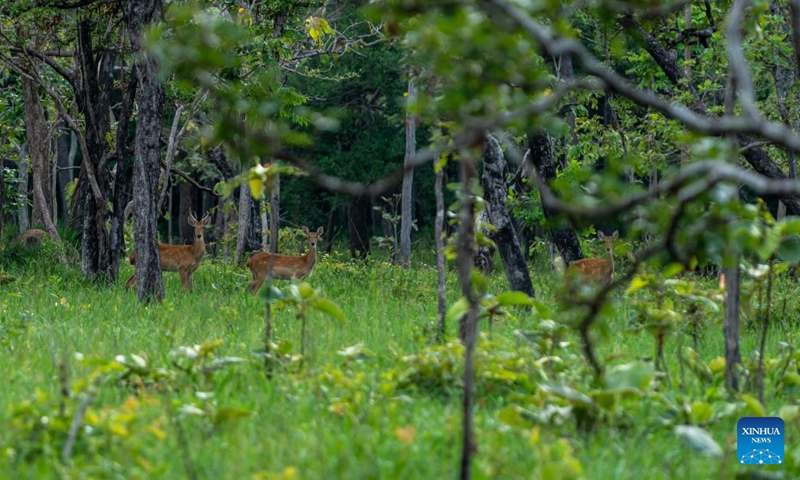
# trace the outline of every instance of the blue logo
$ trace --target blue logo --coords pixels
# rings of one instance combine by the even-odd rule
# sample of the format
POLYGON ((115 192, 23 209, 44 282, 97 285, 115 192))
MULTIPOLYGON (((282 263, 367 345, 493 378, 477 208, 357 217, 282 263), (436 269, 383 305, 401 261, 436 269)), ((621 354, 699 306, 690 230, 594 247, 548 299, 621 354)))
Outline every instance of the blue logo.
POLYGON ((744 417, 739 420, 737 426, 737 451, 739 463, 749 465, 779 465, 784 463, 784 421, 778 417, 744 417))

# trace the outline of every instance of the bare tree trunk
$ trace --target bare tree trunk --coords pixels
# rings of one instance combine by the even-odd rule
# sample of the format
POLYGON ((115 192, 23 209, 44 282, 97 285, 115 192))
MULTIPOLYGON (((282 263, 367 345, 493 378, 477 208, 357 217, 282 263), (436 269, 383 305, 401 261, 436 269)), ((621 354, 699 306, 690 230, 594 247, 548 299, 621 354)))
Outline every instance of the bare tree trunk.
POLYGON ((465 358, 462 407, 462 447, 459 479, 466 480, 471 479, 471 465, 472 455, 476 447, 473 428, 473 402, 475 376, 474 353, 477 338, 478 302, 472 284, 472 276, 475 238, 474 231, 474 199, 471 185, 477 174, 474 163, 469 153, 460 157, 462 202, 459 218, 458 238, 456 247, 458 275, 462 294, 469 304, 469 309, 460 322, 460 337, 465 345, 465 358))
MULTIPOLYGON (((414 170, 407 167, 404 173, 402 188, 401 207, 402 205, 399 253, 399 263, 407 267, 409 266, 411 251, 411 233, 413 221, 413 198, 412 193, 414 170)), ((416 153, 416 115, 412 112, 407 112, 405 122, 406 138, 405 155, 404 164, 407 166, 412 160, 416 153)), ((407 106, 413 106, 417 98, 417 91, 413 76, 409 80, 408 85, 407 106)))
POLYGON ((736 372, 737 364, 741 363, 741 359, 739 343, 739 311, 740 289, 740 268, 737 266, 728 268, 724 270, 726 281, 726 311, 724 327, 725 347, 725 384, 730 393, 739 392, 739 384, 738 377, 736 372))
MULTIPOLYGON (((556 178, 556 173, 550 136, 546 132, 536 129, 528 134, 530 151, 526 158, 533 164, 536 174, 543 183, 548 184, 556 178)), ((568 226, 558 228, 554 227, 550 229, 552 240, 558 249, 566 266, 574 261, 582 258, 583 256, 577 236, 572 228, 568 226)), ((547 206, 543 206, 545 218, 549 220, 555 216, 547 206)), ((533 175, 533 169, 527 168, 523 160, 522 170, 529 170, 533 175)))
POLYGON ((117 163, 114 184, 112 222, 110 238, 111 264, 111 280, 116 281, 119 276, 120 259, 124 256, 125 250, 124 229, 125 215, 125 209, 131 194, 131 178, 133 170, 133 164, 130 158, 129 133, 130 118, 138 84, 135 73, 130 72, 118 119, 115 143, 117 163))
POLYGON ((487 135, 486 148, 483 158, 484 169, 481 181, 486 201, 486 211, 489 221, 495 230, 489 233, 489 237, 495 242, 504 264, 510 289, 514 291, 519 291, 533 297, 534 293, 530 276, 518 239, 512 220, 506 209, 505 199, 509 193, 505 179, 506 163, 504 155, 497 140, 492 135, 487 135))
MULTIPOLYGON (((81 272, 90 279, 109 282, 113 279, 111 266, 110 237, 106 224, 107 220, 110 179, 108 164, 110 149, 109 135, 111 127, 110 110, 110 93, 113 88, 114 52, 107 50, 96 51, 92 42, 95 23, 84 15, 78 21, 76 52, 75 56, 78 66, 73 84, 77 103, 85 123, 85 134, 81 133, 75 121, 65 117, 78 138, 83 158, 79 178, 77 191, 73 198, 71 220, 75 226, 81 229, 81 272)), ((62 115, 68 115, 67 111, 61 111, 62 115)))
POLYGON ((258 217, 258 212, 253 210, 259 205, 254 201, 253 196, 250 192, 250 185, 245 181, 239 188, 239 214, 238 225, 239 229, 236 236, 236 263, 240 262, 246 251, 258 250, 258 236, 260 219, 258 217))
MULTIPOLYGON (((190 244, 194 243, 194 228, 186 221, 189 217, 192 206, 192 186, 185 182, 178 185, 178 189, 179 193, 178 198, 178 230, 181 244, 190 244)), ((173 223, 173 219, 171 218, 169 223, 173 223)))
POLYGON ((279 230, 280 208, 280 175, 276 175, 270 189, 270 199, 269 203, 270 211, 269 223, 270 229, 269 252, 274 254, 278 252, 279 230))
POLYGON ((38 91, 38 84, 30 78, 22 77, 25 121, 32 171, 33 183, 33 224, 43 224, 49 235, 59 240, 60 238, 52 218, 52 198, 48 198, 52 191, 50 181, 50 141, 44 111, 38 91))
MULTIPOLYGON (((19 193, 25 200, 27 202, 28 196, 29 166, 28 147, 26 142, 19 150, 18 170, 19 180, 19 193)), ((18 215, 19 231, 23 232, 30 229, 30 221, 27 203, 24 203, 18 210, 18 215)))
POLYGON ((446 298, 444 244, 444 240, 443 236, 445 211, 443 195, 443 178, 444 174, 443 169, 436 170, 435 185, 436 210, 435 225, 435 243, 437 274, 437 310, 439 326, 437 334, 437 341, 442 342, 446 334, 446 298))
POLYGON ((0 241, 2 241, 3 235, 4 223, 5 189, 5 161, 0 157, 0 241))
MULTIPOLYGON (((160 139, 164 91, 157 74, 157 65, 155 59, 149 56, 142 56, 136 64, 135 68, 142 93, 135 98, 138 109, 133 182, 134 188, 134 225, 135 229, 137 294, 140 302, 162 301, 164 293, 160 264, 160 254, 157 243, 157 223, 158 179, 160 168, 160 139)), ((122 2, 134 51, 142 53, 142 35, 145 28, 161 19, 163 6, 161 0, 143 0, 139 2, 122 2)))

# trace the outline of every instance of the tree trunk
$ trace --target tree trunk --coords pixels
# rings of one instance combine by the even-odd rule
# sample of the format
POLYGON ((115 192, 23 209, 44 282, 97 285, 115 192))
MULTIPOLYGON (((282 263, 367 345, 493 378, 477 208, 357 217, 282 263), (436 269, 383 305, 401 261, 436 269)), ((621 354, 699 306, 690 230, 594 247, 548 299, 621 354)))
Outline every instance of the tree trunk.
POLYGON ((435 225, 435 245, 437 272, 437 303, 438 324, 437 341, 442 342, 446 334, 446 299, 445 276, 444 241, 443 235, 445 216, 445 211, 443 195, 443 169, 436 170, 435 185, 436 210, 435 225))
POLYGON ((129 138, 129 125, 138 84, 135 73, 131 72, 123 98, 118 121, 115 144, 116 144, 116 171, 114 183, 114 195, 110 244, 111 258, 111 281, 116 281, 119 276, 120 261, 125 252, 124 227, 125 218, 124 211, 131 195, 131 179, 133 172, 133 163, 130 157, 129 138))
POLYGON ((50 198, 52 190, 50 175, 51 156, 49 135, 44 111, 38 91, 38 84, 33 80, 26 77, 22 77, 25 123, 32 169, 33 185, 33 225, 43 224, 49 235, 55 238, 60 238, 52 218, 52 198, 50 198))
POLYGON ((730 393, 739 392, 739 387, 738 376, 736 372, 737 364, 741 363, 741 359, 739 343, 739 311, 740 289, 740 270, 737 260, 737 265, 724 270, 726 282, 726 311, 724 327, 725 347, 725 384, 730 393))
POLYGON ((532 297, 534 296, 530 275, 511 218, 506 209, 506 198, 509 193, 505 179, 506 163, 504 155, 497 140, 492 135, 487 135, 486 148, 483 158, 484 169, 481 181, 486 205, 486 213, 491 224, 495 228, 488 235, 496 245, 505 266, 506 274, 511 290, 523 292, 532 297))
POLYGON ((81 229, 81 263, 82 273, 91 279, 109 282, 114 278, 111 270, 110 237, 106 224, 108 209, 107 203, 110 181, 108 166, 110 147, 108 140, 110 129, 110 103, 109 94, 113 87, 113 70, 115 66, 115 58, 113 52, 104 51, 96 55, 92 43, 92 21, 87 18, 81 18, 78 22, 78 37, 76 55, 78 79, 74 83, 76 100, 85 122, 85 141, 88 154, 84 156, 78 183, 78 190, 74 195, 71 216, 72 223, 81 229), (99 191, 94 193, 90 177, 93 173, 99 191))
MULTIPOLYGON (((27 142, 19 149, 18 171, 19 179, 19 194, 24 198, 28 198, 29 164, 28 151, 27 142)), ((24 204, 19 206, 18 215, 19 232, 27 231, 30 227, 30 221, 27 204, 24 204)))
MULTIPOLYGON (((413 168, 407 168, 404 173, 402 187, 401 208, 401 223, 400 236, 399 263, 404 266, 408 267, 410 261, 411 249, 411 234, 413 219, 413 198, 412 194, 413 180, 414 173, 413 168)), ((412 161, 416 153, 416 115, 412 112, 407 112, 405 121, 406 139, 404 164, 407 165, 412 161)), ((407 105, 414 105, 417 97, 417 90, 412 76, 408 83, 407 105)))
POLYGON ((278 252, 279 230, 280 206, 280 176, 276 175, 271 187, 269 205, 270 210, 269 223, 270 234, 269 245, 269 252, 274 254, 278 252))
POLYGON ((462 446, 459 479, 466 480, 471 479, 471 460, 476 447, 473 428, 473 415, 475 371, 474 352, 478 334, 478 300, 475 296, 472 281, 475 237, 474 233, 474 193, 470 190, 477 173, 472 159, 468 155, 460 160, 461 200, 462 204, 460 213, 456 251, 456 262, 462 296, 467 300, 469 308, 460 321, 459 336, 465 346, 462 409, 462 446))
MULTIPOLYGON (((136 263, 137 292, 140 302, 163 301, 164 293, 160 264, 160 254, 157 243, 157 222, 158 180, 160 169, 160 140, 164 91, 159 79, 155 59, 145 55, 134 66, 142 93, 136 97, 138 112, 136 131, 133 190, 136 263)), ((161 19, 163 6, 161 0, 142 0, 138 2, 122 2, 134 51, 143 54, 142 45, 142 35, 145 28, 161 19)))
POLYGON ((248 182, 241 183, 239 191, 238 220, 237 243, 235 259, 235 264, 241 262, 248 244, 248 230, 251 228, 252 222, 251 216, 252 212, 250 205, 253 199, 251 193, 248 182))
MULTIPOLYGON (((194 243, 194 228, 186 221, 189 217, 192 206, 192 186, 185 182, 183 182, 178 185, 179 195, 178 209, 179 211, 177 220, 180 239, 180 244, 190 244, 194 243)), ((171 217, 170 222, 174 221, 171 217)))
POLYGON ((369 200, 358 196, 350 206, 348 210, 348 227, 351 258, 366 258, 370 252, 370 246, 367 225, 367 219, 371 211, 369 211, 369 200))
MULTIPOLYGON (((532 163, 536 173, 544 184, 549 185, 556 177, 556 173, 550 136, 545 132, 538 129, 529 133, 528 138, 530 151, 521 167, 523 172, 534 170, 525 164, 527 160, 532 163)), ((569 226, 554 226, 550 228, 551 239, 558 249, 566 266, 574 261, 583 258, 579 241, 573 229, 569 226)), ((546 219, 551 220, 556 216, 548 207, 543 205, 543 211, 546 219)))

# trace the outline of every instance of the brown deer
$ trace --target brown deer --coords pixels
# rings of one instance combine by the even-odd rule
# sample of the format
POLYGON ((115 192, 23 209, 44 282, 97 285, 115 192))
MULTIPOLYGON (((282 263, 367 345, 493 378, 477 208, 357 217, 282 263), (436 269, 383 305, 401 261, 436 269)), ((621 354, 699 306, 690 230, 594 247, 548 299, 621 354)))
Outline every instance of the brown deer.
MULTIPOLYGON (((199 222, 191 211, 187 221, 194 229, 195 240, 193 245, 175 245, 158 243, 161 271, 179 271, 182 286, 184 291, 192 291, 192 274, 198 267, 205 252, 204 231, 211 224, 211 217, 207 211, 199 222)), ((135 272, 125 284, 126 290, 136 286, 136 276, 135 272)), ((135 266, 136 254, 135 250, 129 258, 131 264, 135 266)))
POLYGON ((40 245, 45 237, 49 235, 44 230, 38 229, 31 229, 22 233, 17 237, 17 241, 22 245, 26 247, 30 247, 40 245))
POLYGON ((308 236, 309 250, 305 255, 295 256, 276 254, 271 254, 267 252, 259 252, 253 255, 247 263, 247 267, 251 271, 253 278, 248 287, 249 292, 256 294, 265 280, 271 257, 272 269, 272 278, 285 280, 295 278, 301 279, 310 276, 316 261, 316 245, 324 230, 323 227, 319 227, 316 232, 312 232, 304 225, 301 230, 308 236))
POLYGON ((566 277, 569 284, 573 284, 583 281, 588 282, 596 286, 605 285, 610 282, 614 274, 613 242, 618 238, 618 231, 616 231, 610 236, 605 235, 602 231, 598 231, 598 237, 603 241, 608 253, 608 259, 589 258, 578 260, 571 263, 567 269, 566 277))

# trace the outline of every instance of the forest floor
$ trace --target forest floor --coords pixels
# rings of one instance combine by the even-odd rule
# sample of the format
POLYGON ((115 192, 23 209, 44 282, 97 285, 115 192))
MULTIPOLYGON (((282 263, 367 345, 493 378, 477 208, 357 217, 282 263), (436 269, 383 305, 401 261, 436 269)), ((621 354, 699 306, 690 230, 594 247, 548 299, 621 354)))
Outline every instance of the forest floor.
MULTIPOLYGON (((456 478, 461 450, 461 390, 463 349, 457 340, 436 344, 436 267, 419 263, 407 270, 376 260, 357 262, 335 257, 322 257, 307 282, 344 312, 344 322, 311 307, 305 312, 307 335, 301 358, 301 321, 291 305, 272 310, 273 369, 269 376, 264 366, 265 296, 246 293, 250 273, 243 267, 206 258, 194 277, 194 292, 183 294, 177 274, 165 273, 164 303, 143 307, 122 285, 133 269, 125 263, 118 283, 110 288, 88 284, 77 269, 66 268, 45 251, 36 257, 4 259, 5 284, 0 285, 0 368, 4 373, 0 401, 0 470, 5 478, 395 479, 456 478)), ((763 310, 754 294, 742 314, 742 354, 748 377, 743 395, 731 396, 725 391, 721 308, 688 306, 680 295, 615 292, 593 333, 597 354, 605 369, 603 380, 596 380, 572 327, 561 322, 554 296, 562 280, 542 264, 531 270, 539 308, 496 319, 490 335, 483 319, 477 356, 476 447, 473 478, 594 479, 650 479, 734 478, 738 473, 783 472, 787 479, 800 473, 798 394, 797 309, 796 283, 784 277, 776 281, 765 355, 765 405, 760 404, 754 381, 761 330, 753 322, 763 310), (738 465, 735 427, 740 416, 782 416, 786 423, 785 456, 780 467, 738 465), (657 332, 664 332, 665 368, 653 368, 657 332), (637 315, 649 301, 655 322, 637 315), (675 434, 678 425, 699 425, 703 431, 690 430, 675 434), (703 430, 722 451, 709 446, 703 430)), ((457 301, 459 289, 452 268, 447 275, 448 306, 457 301)), ((508 286, 501 272, 491 274, 489 292, 500 293, 508 286)), ((684 279, 713 290, 715 281, 692 277, 684 279)), ((454 336, 458 327, 451 319, 447 334, 454 336)), ((276 284, 289 291, 289 281, 276 284)))

